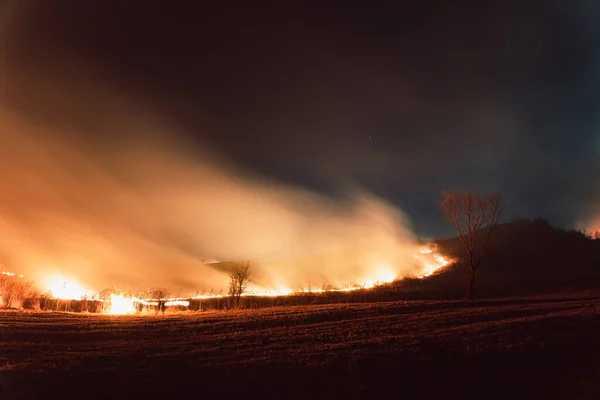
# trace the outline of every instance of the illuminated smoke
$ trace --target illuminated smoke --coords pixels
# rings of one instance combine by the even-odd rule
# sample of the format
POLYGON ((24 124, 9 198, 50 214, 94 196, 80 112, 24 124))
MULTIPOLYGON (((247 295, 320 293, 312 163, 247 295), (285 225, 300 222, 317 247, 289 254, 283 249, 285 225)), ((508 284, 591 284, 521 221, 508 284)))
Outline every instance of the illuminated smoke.
POLYGON ((36 130, 4 122, 0 128, 0 135, 6 152, 0 160, 0 180, 14 182, 0 194, 0 226, 5 234, 0 249, 4 264, 43 281, 57 275, 81 281, 83 286, 97 289, 112 283, 135 290, 151 285, 165 285, 190 291, 201 288, 218 290, 226 285, 226 272, 211 268, 205 260, 250 260, 254 262, 256 283, 263 287, 297 289, 310 285, 362 283, 372 280, 386 281, 406 274, 419 274, 414 255, 420 251, 406 225, 405 216, 393 207, 365 194, 360 194, 343 203, 296 188, 282 186, 233 170, 232 166, 222 169, 207 162, 171 157, 165 147, 143 150, 122 148, 113 155, 80 153, 66 143, 55 144, 38 132, 28 137, 36 130))
POLYGON ((249 173, 205 149, 194 149, 177 128, 161 115, 161 109, 146 105, 111 86, 91 68, 57 52, 62 64, 43 78, 36 74, 33 65, 0 65, 0 69, 8 76, 0 103, 0 208, 0 263, 11 270, 22 271, 46 289, 65 290, 64 296, 80 297, 84 291, 96 291, 111 285, 135 291, 166 284, 171 290, 192 293, 202 289, 219 291, 227 286, 227 272, 209 265, 208 261, 250 260, 253 264, 253 288, 263 290, 288 291, 325 285, 361 284, 368 286, 407 275, 426 275, 431 269, 413 257, 421 252, 411 233, 406 216, 397 208, 365 192, 356 191, 341 199, 333 199, 296 187, 285 185, 249 173), (71 285, 50 281, 57 276, 71 285))

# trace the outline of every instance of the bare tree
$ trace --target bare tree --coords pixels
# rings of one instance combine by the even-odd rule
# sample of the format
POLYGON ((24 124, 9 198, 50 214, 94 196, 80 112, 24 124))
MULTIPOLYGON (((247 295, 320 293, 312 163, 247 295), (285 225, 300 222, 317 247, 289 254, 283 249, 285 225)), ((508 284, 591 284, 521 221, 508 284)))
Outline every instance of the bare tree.
POLYGON ((474 299, 473 289, 477 270, 481 265, 487 253, 491 235, 500 221, 503 208, 503 202, 499 193, 495 192, 482 194, 474 193, 467 189, 464 193, 453 191, 442 191, 442 195, 438 205, 440 209, 446 216, 456 231, 467 253, 467 259, 470 272, 470 278, 467 290, 467 298, 474 299))
POLYGON ((246 292, 247 287, 250 282, 251 272, 250 262, 244 262, 234 266, 229 275, 229 295, 233 301, 233 307, 238 308, 240 304, 240 298, 242 294, 246 292))
POLYGON ((159 300, 163 299, 167 299, 170 295, 170 294, 169 290, 165 287, 159 287, 150 290, 150 297, 154 299, 159 299, 159 300))
POLYGON ((156 288, 151 291, 151 297, 158 300, 158 304, 155 309, 155 315, 156 315, 160 312, 162 312, 163 316, 166 310, 166 300, 170 295, 170 293, 166 287, 159 287, 161 288, 156 288))

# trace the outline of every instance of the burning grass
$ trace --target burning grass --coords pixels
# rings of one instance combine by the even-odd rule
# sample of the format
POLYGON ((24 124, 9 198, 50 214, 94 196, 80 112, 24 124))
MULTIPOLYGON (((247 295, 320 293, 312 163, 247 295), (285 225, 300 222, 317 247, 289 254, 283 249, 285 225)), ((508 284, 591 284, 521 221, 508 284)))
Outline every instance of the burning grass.
POLYGON ((0 314, 0 365, 8 366, 1 371, 0 398, 39 398, 62 393, 62 398, 80 397, 85 393, 96 396, 180 396, 191 394, 230 397, 257 394, 269 398, 339 398, 343 396, 375 397, 391 393, 401 393, 409 397, 459 396, 463 398, 584 398, 585 393, 599 394, 598 382, 600 347, 596 341, 600 331, 600 293, 592 292, 558 296, 466 302, 425 301, 322 305, 240 310, 228 312, 178 313, 155 317, 97 315, 92 314, 4 312, 0 314))
MULTIPOLYGON (((199 304, 196 309, 201 309, 203 299, 220 308, 232 307, 230 303, 221 301, 224 297, 222 289, 219 293, 210 292, 188 297, 172 297, 164 287, 135 294, 118 290, 114 287, 108 287, 94 294, 73 279, 67 279, 57 276, 46 277, 45 282, 48 291, 40 295, 30 281, 25 282, 22 275, 4 271, 0 277, 0 307, 21 309, 26 308, 49 310, 99 312, 115 315, 134 314, 142 312, 148 312, 151 307, 177 307, 188 307, 193 301, 199 304), (29 305, 25 306, 26 301, 29 305)), ((236 295, 229 297, 235 300, 234 307, 238 309, 241 304, 256 306, 261 302, 263 307, 270 301, 241 300, 241 297, 261 298, 278 297, 290 297, 297 299, 305 295, 310 296, 324 294, 328 295, 337 293, 352 292, 362 293, 366 290, 379 288, 395 281, 410 278, 396 275, 392 266, 385 264, 374 264, 370 272, 371 279, 358 283, 336 286, 324 283, 320 289, 303 288, 296 290, 283 287, 274 290, 252 285, 249 272, 243 286, 236 295)), ((451 264, 452 260, 438 253, 435 245, 430 244, 420 247, 420 253, 413 256, 418 259, 415 279, 423 279, 433 275, 451 264)), ((288 304, 304 304, 304 301, 283 301, 288 304)), ((250 272, 250 264, 246 263, 248 270, 250 272)), ((336 296, 342 298, 349 296, 336 296)))

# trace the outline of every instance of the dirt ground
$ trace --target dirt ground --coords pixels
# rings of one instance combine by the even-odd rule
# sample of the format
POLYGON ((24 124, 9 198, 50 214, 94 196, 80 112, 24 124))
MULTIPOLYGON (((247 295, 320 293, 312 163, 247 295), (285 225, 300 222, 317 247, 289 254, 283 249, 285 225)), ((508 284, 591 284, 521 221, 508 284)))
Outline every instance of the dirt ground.
POLYGON ((456 301, 419 301, 291 307, 221 312, 191 312, 159 316, 114 316, 43 312, 0 312, 0 399, 179 398, 237 398, 241 396, 266 399, 325 398, 392 398, 529 399, 600 399, 600 292, 589 291, 551 296, 466 302, 456 301))

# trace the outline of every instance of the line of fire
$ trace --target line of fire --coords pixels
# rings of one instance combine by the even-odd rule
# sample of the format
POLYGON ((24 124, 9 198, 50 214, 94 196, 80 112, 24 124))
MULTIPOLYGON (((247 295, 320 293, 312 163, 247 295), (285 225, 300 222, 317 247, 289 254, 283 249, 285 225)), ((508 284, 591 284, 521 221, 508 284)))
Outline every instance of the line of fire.
POLYGON ((405 279, 423 279, 441 271, 453 263, 452 259, 438 252, 437 247, 431 243, 421 247, 419 253, 412 255, 419 267, 413 276, 404 276, 396 274, 393 268, 374 268, 372 277, 359 283, 351 283, 338 286, 324 284, 319 288, 304 288, 295 290, 286 288, 268 289, 253 286, 248 279, 238 284, 245 286, 232 291, 231 284, 228 292, 221 291, 198 294, 191 296, 170 296, 166 288, 149 290, 142 294, 120 291, 113 287, 96 292, 90 291, 75 280, 57 276, 52 277, 45 288, 37 288, 35 284, 23 275, 10 271, 2 271, 0 277, 0 307, 4 308, 55 311, 98 313, 113 315, 155 315, 168 310, 172 312, 191 310, 196 311, 210 308, 232 308, 232 299, 244 297, 258 304, 285 298, 301 298, 313 295, 330 296, 352 292, 357 294, 377 289, 393 282, 405 279))

